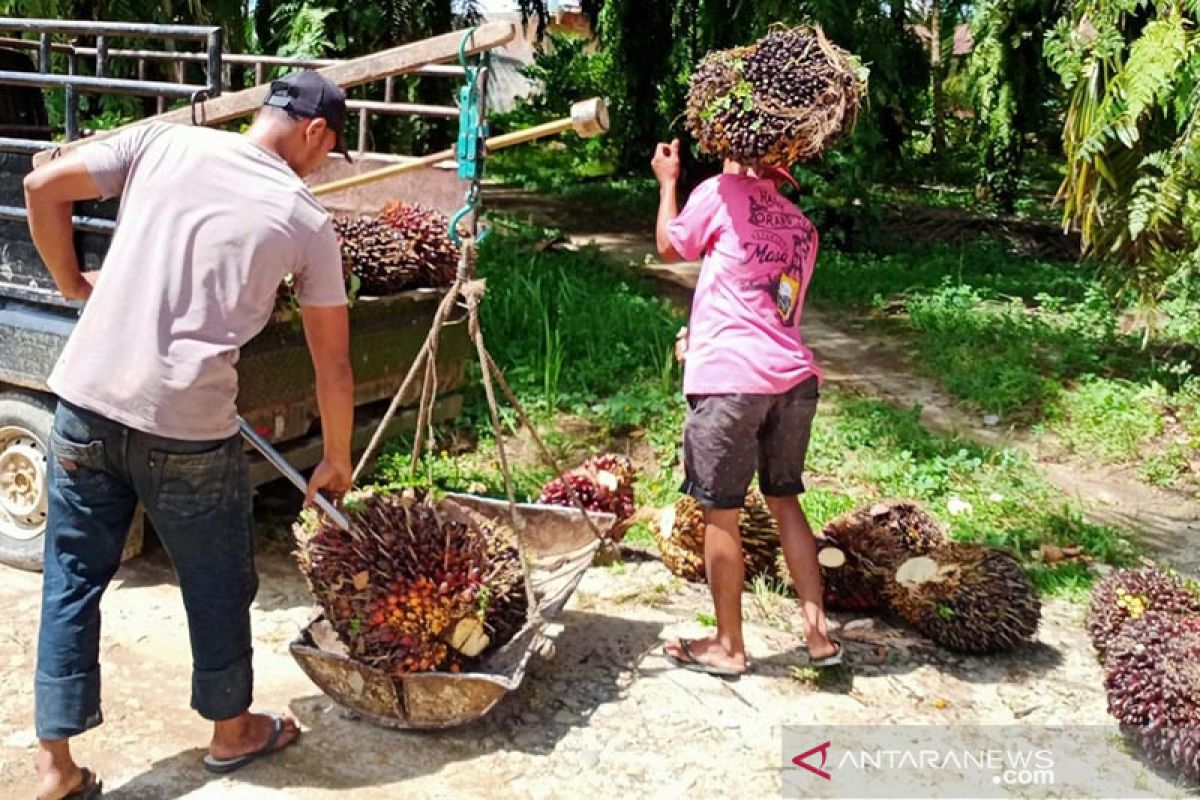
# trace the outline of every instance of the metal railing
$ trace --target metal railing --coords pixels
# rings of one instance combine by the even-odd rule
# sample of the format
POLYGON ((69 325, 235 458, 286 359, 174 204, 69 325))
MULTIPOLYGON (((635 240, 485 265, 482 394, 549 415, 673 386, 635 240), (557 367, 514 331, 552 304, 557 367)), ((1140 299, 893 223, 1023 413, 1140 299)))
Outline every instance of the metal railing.
MULTIPOLYGON (((77 64, 79 58, 96 58, 98 66, 102 55, 108 60, 121 58, 135 61, 139 85, 158 86, 186 86, 186 66, 194 64, 205 64, 208 71, 213 69, 207 53, 183 51, 163 51, 139 49, 106 49, 51 42, 51 52, 64 54, 77 64), (146 80, 147 66, 152 63, 170 63, 176 67, 176 85, 146 80)), ((370 114, 421 116, 450 119, 457 118, 459 112, 456 106, 400 102, 394 101, 395 90, 394 77, 384 78, 384 97, 383 101, 347 99, 347 109, 358 114, 358 135, 357 150, 361 155, 367 151, 370 114)), ((234 67, 253 68, 255 85, 266 83, 268 68, 318 69, 343 63, 336 59, 292 57, 237 53, 220 53, 218 66, 223 86, 231 83, 229 72, 234 67)), ((428 65, 413 71, 411 75, 429 77, 462 78, 466 73, 459 65, 428 65)), ((0 47, 30 50, 44 50, 45 44, 27 39, 0 37, 0 47)), ((164 113, 168 97, 180 94, 131 91, 128 93, 143 96, 158 96, 157 113, 164 113)), ((43 145, 23 143, 23 151, 47 148, 43 145)), ((15 140, 0 138, 0 150, 12 149, 9 144, 15 140)), ((0 18, 0 30, 5 30, 5 19, 0 18)), ((5 83, 2 76, 10 73, 0 73, 0 84, 5 83)), ((12 82, 35 83, 18 79, 12 82)))
MULTIPOLYGON (((64 118, 66 140, 71 141, 78 137, 79 91, 159 97, 161 102, 168 98, 185 98, 193 102, 219 95, 222 90, 222 33, 220 27, 78 21, 0 17, 0 30, 36 34, 37 42, 21 39, 12 39, 38 51, 38 72, 0 71, 0 84, 64 89, 66 102, 64 118), (205 84, 174 83, 144 80, 144 74, 138 79, 113 78, 108 73, 113 52, 109 46, 111 37, 139 37, 169 40, 182 39, 199 40, 205 43, 205 52, 196 54, 204 60, 205 84), (95 58, 94 76, 82 75, 79 71, 79 51, 72 46, 67 46, 67 75, 52 74, 52 54, 65 51, 52 41, 54 35, 88 36, 95 38, 95 46, 90 49, 95 58)), ((23 148, 31 148, 36 140, 18 140, 23 148)))

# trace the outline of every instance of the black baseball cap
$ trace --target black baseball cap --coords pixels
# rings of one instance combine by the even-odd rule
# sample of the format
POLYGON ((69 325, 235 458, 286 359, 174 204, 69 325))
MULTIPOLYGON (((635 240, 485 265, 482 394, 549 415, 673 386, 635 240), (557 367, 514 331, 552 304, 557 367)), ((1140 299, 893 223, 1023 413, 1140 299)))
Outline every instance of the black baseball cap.
POLYGON ((336 135, 335 151, 350 159, 345 141, 345 131, 347 115, 345 92, 334 83, 313 70, 300 70, 272 82, 264 105, 284 109, 303 118, 323 118, 336 135))

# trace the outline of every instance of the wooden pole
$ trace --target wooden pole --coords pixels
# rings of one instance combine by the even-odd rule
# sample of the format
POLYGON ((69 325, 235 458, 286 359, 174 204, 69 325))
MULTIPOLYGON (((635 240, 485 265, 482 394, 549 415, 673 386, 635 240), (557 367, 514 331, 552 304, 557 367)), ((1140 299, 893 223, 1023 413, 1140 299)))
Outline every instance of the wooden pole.
MULTIPOLYGON (((603 101, 598 98, 574 104, 571 117, 548 122, 540 125, 487 139, 485 145, 489 152, 574 130, 582 136, 593 136, 608 130, 608 115, 603 101)), ((317 196, 335 193, 425 168, 455 157, 455 150, 447 149, 427 156, 311 187, 310 191, 317 196)))
MULTIPOLYGON (((415 70, 428 65, 453 59, 458 55, 463 31, 456 31, 339 63, 317 70, 320 74, 342 87, 346 88, 415 70)), ((215 125, 242 117, 256 110, 262 105, 265 96, 263 86, 255 86, 241 91, 224 94, 200 104, 196 112, 202 125, 215 125)), ((515 26, 510 23, 493 22, 477 26, 465 52, 472 55, 506 44, 515 37, 515 26)), ((63 144, 56 152, 65 153, 84 143, 107 137, 137 125, 155 122, 190 124, 192 120, 192 107, 183 107, 118 128, 99 132, 85 140, 63 144)), ((33 158, 37 167, 54 156, 56 151, 44 151, 33 158)))

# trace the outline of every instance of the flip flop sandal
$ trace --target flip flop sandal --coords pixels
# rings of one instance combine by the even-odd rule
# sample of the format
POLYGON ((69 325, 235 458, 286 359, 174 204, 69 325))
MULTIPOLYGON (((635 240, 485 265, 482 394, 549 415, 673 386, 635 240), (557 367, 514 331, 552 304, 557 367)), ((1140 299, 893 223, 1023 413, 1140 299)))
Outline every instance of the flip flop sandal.
POLYGON ((274 727, 270 736, 265 744, 258 750, 235 757, 226 759, 219 759, 210 754, 205 756, 203 760, 203 767, 212 774, 227 774, 235 771, 263 757, 277 752, 287 746, 277 747, 280 738, 284 729, 284 719, 277 715, 271 715, 274 722, 274 727))
POLYGON ((92 771, 86 767, 81 769, 81 782, 73 791, 63 797, 63 800, 97 800, 102 797, 102 783, 92 771))
POLYGON ((809 662, 809 666, 816 668, 822 668, 840 665, 844 663, 842 643, 835 639, 833 641, 836 646, 835 652, 828 656, 818 659, 812 659, 810 653, 809 662))
POLYGON ((681 659, 671 653, 664 648, 663 653, 673 666, 713 676, 730 678, 742 676, 743 671, 731 670, 712 665, 705 664, 697 659, 690 647, 691 640, 680 638, 679 643, 688 660, 681 659))

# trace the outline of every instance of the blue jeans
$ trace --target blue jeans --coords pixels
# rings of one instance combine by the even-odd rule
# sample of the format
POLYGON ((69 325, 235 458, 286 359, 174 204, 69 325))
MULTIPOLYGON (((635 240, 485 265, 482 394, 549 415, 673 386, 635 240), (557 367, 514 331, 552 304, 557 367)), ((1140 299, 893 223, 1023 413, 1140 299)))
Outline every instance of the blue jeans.
POLYGON ((60 400, 51 434, 47 479, 49 487, 42 608, 35 683, 36 731, 41 740, 71 737, 101 724, 99 647, 101 596, 118 568, 128 529, 139 500, 143 505, 176 569, 187 615, 193 660, 191 706, 209 721, 233 718, 250 707, 252 686, 250 607, 259 583, 254 563, 252 509, 247 467, 240 437, 214 441, 180 441, 145 434, 60 400))

